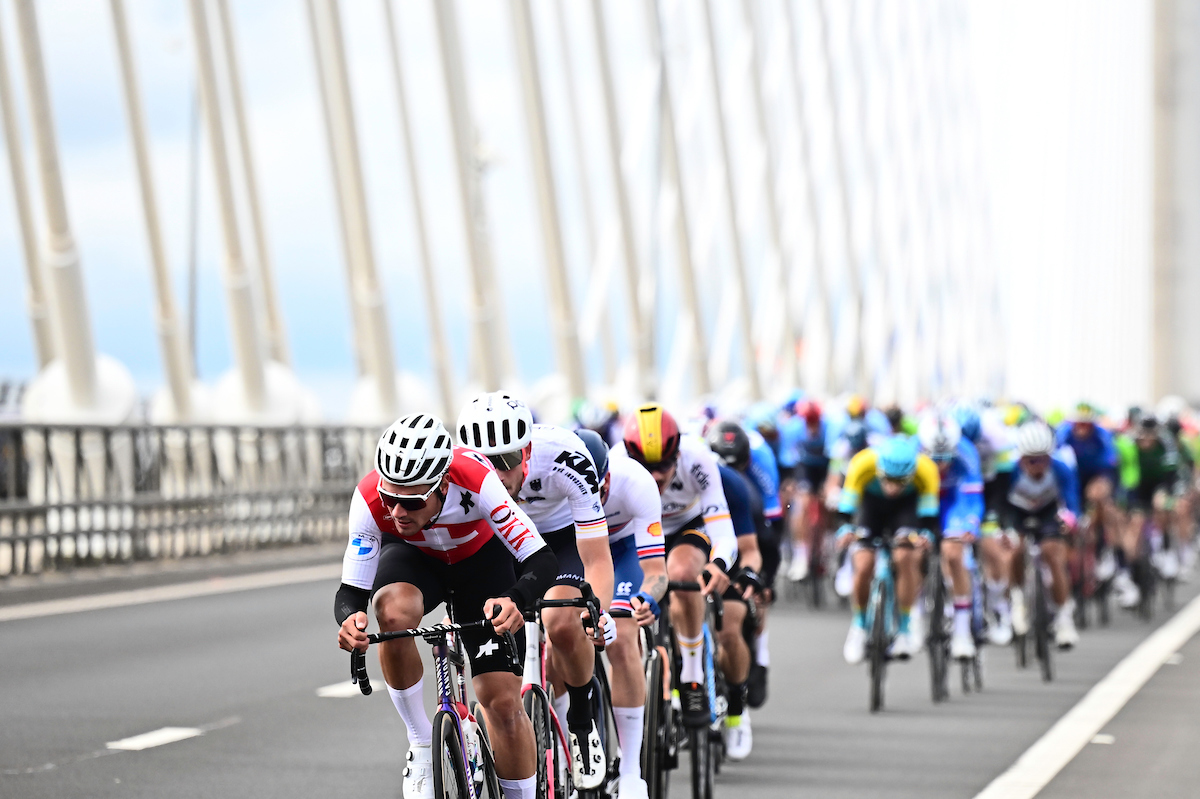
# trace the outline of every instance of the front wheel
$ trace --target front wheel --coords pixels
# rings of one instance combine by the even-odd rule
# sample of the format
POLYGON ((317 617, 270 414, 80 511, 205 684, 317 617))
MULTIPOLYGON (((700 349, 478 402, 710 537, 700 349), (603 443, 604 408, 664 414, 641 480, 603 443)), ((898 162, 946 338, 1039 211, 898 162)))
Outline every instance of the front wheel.
POLYGON ((555 783, 558 771, 555 761, 556 750, 549 701, 543 688, 537 684, 529 687, 522 697, 525 710, 531 721, 534 733, 536 758, 537 758, 535 776, 536 796, 540 799, 560 796, 555 783))
POLYGON ((504 799, 498 776, 495 769, 494 754, 492 750, 482 706, 476 701, 472 701, 470 707, 470 713, 477 723, 479 728, 479 756, 481 760, 481 771, 473 775, 475 779, 475 795, 481 799, 504 799))
POLYGON ((871 607, 872 626, 869 644, 870 654, 870 701, 869 706, 872 713, 877 712, 882 708, 884 699, 884 683, 886 672, 887 652, 889 645, 887 626, 887 584, 883 582, 873 596, 871 607))
POLYGON ((1036 654, 1040 663, 1043 682, 1050 682, 1053 678, 1052 644, 1050 639, 1051 619, 1045 584, 1046 580, 1041 573, 1041 565, 1035 563, 1034 574, 1034 625, 1036 654))
POLYGON ((713 765, 710 748, 708 744, 709 728, 705 726, 688 728, 691 763, 691 783, 693 799, 712 799, 713 771, 713 765))
POLYGON ((664 763, 669 733, 665 721, 664 709, 668 706, 663 697, 663 666, 661 653, 655 648, 650 651, 645 663, 647 701, 644 715, 642 765, 642 773, 648 787, 649 799, 667 799, 667 770, 664 763))
POLYGON ((437 713, 434 720, 434 754, 432 766, 434 793, 435 799, 469 799, 468 780, 464 765, 462 748, 455 716, 449 711, 442 710, 437 713))

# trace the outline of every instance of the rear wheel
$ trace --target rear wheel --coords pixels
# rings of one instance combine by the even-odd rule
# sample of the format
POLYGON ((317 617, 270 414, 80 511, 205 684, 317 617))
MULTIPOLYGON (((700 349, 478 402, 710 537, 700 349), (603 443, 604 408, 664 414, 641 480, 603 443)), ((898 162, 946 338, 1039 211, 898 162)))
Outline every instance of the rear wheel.
POLYGON ((561 796, 560 787, 556 787, 551 792, 558 770, 555 765, 555 743, 548 698, 541 686, 533 685, 523 694, 523 704, 533 726, 537 759, 535 772, 537 797, 543 799, 552 796, 561 796))
POLYGON ((434 720, 433 760, 432 765, 434 793, 435 799, 468 799, 469 795, 465 769, 455 716, 450 711, 438 711, 434 720))

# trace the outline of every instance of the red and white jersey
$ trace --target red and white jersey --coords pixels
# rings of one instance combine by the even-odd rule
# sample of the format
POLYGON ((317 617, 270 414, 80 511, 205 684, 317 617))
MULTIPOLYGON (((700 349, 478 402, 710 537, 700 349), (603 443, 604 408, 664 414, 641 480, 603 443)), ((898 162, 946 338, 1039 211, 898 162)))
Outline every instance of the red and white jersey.
POLYGON ((534 425, 532 431, 532 447, 527 472, 517 500, 541 532, 548 533, 559 531, 574 525, 577 540, 606 537, 608 533, 604 510, 601 506, 597 472, 584 443, 574 432, 553 425, 534 425))
MULTIPOLYGON (((722 487, 717 456, 700 439, 686 435, 681 438, 676 474, 660 496, 663 530, 668 535, 682 531, 688 523, 698 516, 704 519, 705 533, 711 544, 711 559, 720 558, 728 566, 733 564, 737 554, 737 542, 726 498, 722 487)), ((629 458, 623 443, 611 449, 614 459, 629 458)))
POLYGON ((401 535, 378 496, 379 475, 374 469, 360 481, 352 497, 349 515, 349 544, 343 560, 342 583, 368 590, 372 590, 382 545, 390 540, 403 540, 428 555, 447 564, 457 563, 474 554, 494 536, 498 536, 519 562, 546 545, 535 526, 508 493, 488 460, 472 450, 455 446, 449 473, 449 483, 442 511, 429 525, 413 535, 401 535))
POLYGON ((630 458, 612 458, 609 464, 609 487, 608 500, 603 504, 608 526, 610 544, 634 535, 639 559, 665 556, 665 546, 661 518, 661 505, 655 480, 641 464, 630 458))

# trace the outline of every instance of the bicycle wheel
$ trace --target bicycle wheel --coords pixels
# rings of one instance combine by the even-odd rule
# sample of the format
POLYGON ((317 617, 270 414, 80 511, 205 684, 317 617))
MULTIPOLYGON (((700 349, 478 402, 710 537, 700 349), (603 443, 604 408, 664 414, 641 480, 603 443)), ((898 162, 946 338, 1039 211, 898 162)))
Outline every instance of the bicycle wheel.
POLYGON ((641 761, 642 773, 648 787, 649 799, 666 799, 668 772, 664 765, 667 736, 663 690, 663 667, 661 653, 655 648, 649 652, 645 663, 646 685, 647 694, 644 716, 642 757, 641 761))
POLYGON ((1037 560, 1032 565, 1032 571, 1034 602, 1034 614, 1033 625, 1035 636, 1035 651, 1041 667, 1042 680, 1049 683, 1053 678, 1052 647, 1050 639, 1050 632, 1051 622, 1048 597, 1047 596, 1041 561, 1037 560))
POLYGON ((482 707, 478 702, 473 700, 470 705, 470 713, 477 723, 479 728, 480 746, 480 755, 482 762, 482 774, 475 774, 475 795, 481 799, 504 799, 495 768, 494 754, 490 744, 490 740, 482 707))
POLYGON ((691 783, 693 799, 712 799, 713 767, 710 757, 711 753, 708 744, 709 726, 688 727, 691 764, 691 783))
POLYGON ((540 799, 561 796, 559 786, 555 785, 558 771, 555 760, 556 752, 549 700, 543 688, 538 685, 533 685, 523 694, 523 704, 533 726, 537 759, 535 775, 537 795, 540 799))
POLYGON ((463 759, 463 753, 455 717, 450 711, 441 710, 436 714, 433 725, 434 733, 434 755, 432 764, 434 795, 437 799, 469 799, 468 780, 463 759))
POLYGON ((884 682, 886 673, 887 651, 889 645, 886 616, 888 601, 888 586, 886 582, 881 582, 873 596, 871 606, 872 629, 869 643, 870 655, 870 695, 869 708, 872 713, 877 712, 882 708, 884 699, 884 682))
POLYGON ((972 668, 974 683, 974 689, 977 693, 983 691, 983 655, 981 650, 977 650, 975 657, 972 660, 972 668))
POLYGON ((598 796, 607 796, 607 786, 617 778, 620 761, 620 751, 614 713, 612 707, 611 692, 604 663, 601 657, 597 652, 593 682, 593 711, 598 722, 597 726, 605 756, 605 781, 597 791, 598 796))
POLYGON ((930 663, 931 691, 932 699, 935 703, 943 701, 949 697, 948 679, 949 655, 948 649, 949 635, 947 630, 945 582, 941 572, 939 556, 935 553, 929 557, 929 569, 927 578, 926 595, 930 598, 928 620, 927 646, 930 663))

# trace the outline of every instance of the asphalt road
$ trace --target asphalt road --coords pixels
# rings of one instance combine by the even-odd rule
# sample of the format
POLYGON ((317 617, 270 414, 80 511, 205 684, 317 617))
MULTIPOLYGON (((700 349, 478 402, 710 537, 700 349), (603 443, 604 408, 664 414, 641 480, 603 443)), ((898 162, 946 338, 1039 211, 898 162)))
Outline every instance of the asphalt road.
MULTIPOLYGON (((370 697, 320 698, 316 690, 348 679, 348 658, 336 648, 331 606, 336 579, 0 623, 0 797, 258 797, 399 796, 405 732, 384 691, 370 697), (194 736, 140 751, 111 751, 106 744, 164 728, 187 728, 194 736)), ((1108 629, 1089 629, 1077 651, 1059 657, 1057 681, 1046 686, 1033 670, 1018 671, 1009 650, 988 652, 985 692, 964 697, 955 682, 951 702, 935 706, 930 702, 927 664, 922 656, 889 671, 886 712, 868 713, 866 671, 842 663, 840 652, 849 617, 837 609, 817 613, 785 602, 772 615, 771 700, 752 717, 756 748, 748 762, 727 765, 719 779, 718 795, 769 797, 973 797, 1035 742, 1154 627, 1120 613, 1108 629)), ((1200 643, 1193 639, 1105 728, 1113 743, 1088 745, 1041 794, 1047 797, 1094 795, 1177 797, 1197 795, 1194 754, 1200 739, 1194 720, 1200 710, 1200 643)), ((683 775, 673 781, 672 797, 689 794, 683 775)), ((371 674, 381 684, 378 665, 372 656, 371 674)), ((1190 588, 1180 594, 1181 605, 1197 592, 1190 588)))

